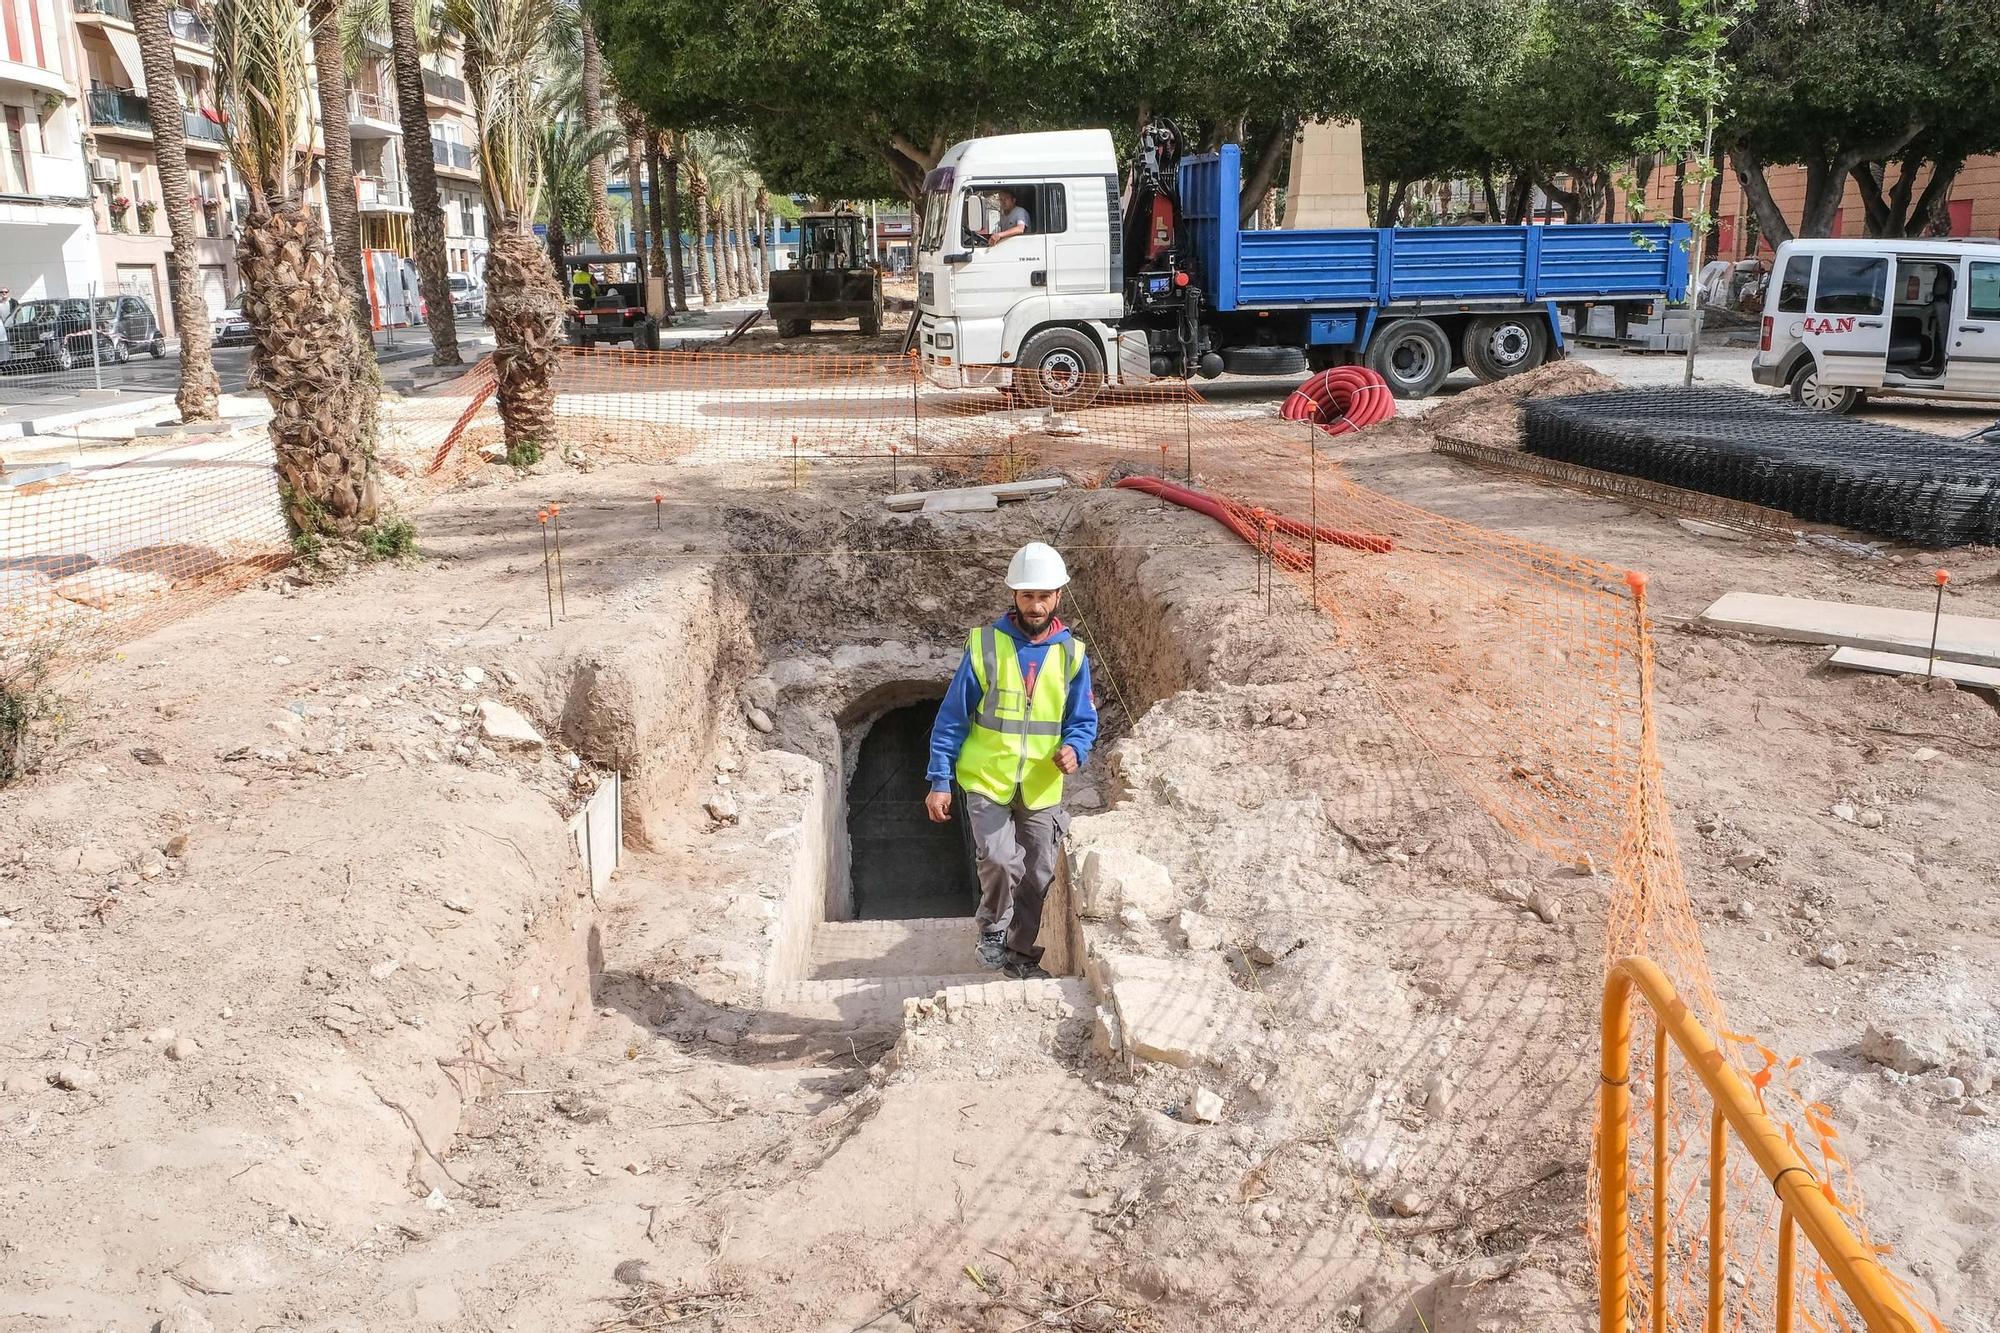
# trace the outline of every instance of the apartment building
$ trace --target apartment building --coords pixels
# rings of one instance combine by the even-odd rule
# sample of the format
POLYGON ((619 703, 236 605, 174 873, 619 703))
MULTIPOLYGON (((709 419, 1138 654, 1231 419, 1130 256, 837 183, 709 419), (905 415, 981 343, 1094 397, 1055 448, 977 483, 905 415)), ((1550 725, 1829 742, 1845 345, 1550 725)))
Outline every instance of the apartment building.
MULTIPOLYGON (((360 206, 363 248, 413 257, 412 204, 390 48, 386 35, 369 35, 366 57, 352 78, 349 121, 360 206)), ((448 266, 452 272, 477 272, 482 268, 488 234, 477 167, 473 113, 462 73, 462 56, 455 44, 447 51, 425 56, 423 73, 430 145, 445 226, 448 266)))
POLYGON ((0 239, 0 282, 18 299, 86 294, 101 275, 83 151, 85 128, 78 67, 65 0, 0 0, 0 239))
POLYGON ((86 114, 84 146, 97 239, 100 289, 136 295, 147 301, 170 336, 176 335, 170 295, 173 264, 191 261, 199 271, 202 294, 211 314, 223 310, 238 294, 226 135, 217 103, 212 33, 192 9, 172 9, 169 16, 196 223, 195 253, 188 257, 173 255, 153 139, 151 99, 127 0, 70 0, 86 114))

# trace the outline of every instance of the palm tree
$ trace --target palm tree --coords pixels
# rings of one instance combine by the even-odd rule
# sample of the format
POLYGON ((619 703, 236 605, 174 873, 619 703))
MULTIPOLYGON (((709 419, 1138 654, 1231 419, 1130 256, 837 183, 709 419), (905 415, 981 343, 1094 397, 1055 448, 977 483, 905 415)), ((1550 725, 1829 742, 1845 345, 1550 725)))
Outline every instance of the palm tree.
POLYGON ((770 268, 770 256, 767 243, 769 234, 770 208, 770 195, 764 182, 759 178, 755 191, 754 206, 757 233, 755 244, 758 257, 760 290, 768 290, 768 279, 770 268))
POLYGON ((675 308, 683 312, 688 311, 687 278, 683 249, 679 180, 680 176, 680 139, 670 131, 661 131, 655 138, 652 173, 655 178, 655 190, 659 189, 659 177, 664 174, 665 227, 655 226, 656 238, 661 238, 668 247, 675 308))
POLYGON ((545 72, 543 59, 557 0, 445 0, 447 18, 464 37, 467 75, 476 117, 480 169, 488 208, 491 247, 487 259, 488 321, 495 335, 494 374, 508 456, 514 463, 532 463, 557 440, 554 375, 561 353, 564 298, 548 257, 527 229, 537 212, 543 171, 539 150, 542 126, 554 119, 557 109, 539 87, 545 72))
POLYGON ((620 99, 618 106, 618 119, 623 133, 625 150, 624 175, 628 194, 632 207, 632 228, 635 251, 639 257, 641 270, 650 278, 656 276, 649 250, 643 175, 646 154, 645 145, 645 125, 643 113, 628 100, 620 99))
POLYGON ((200 290, 200 267, 196 260, 194 209, 187 164, 185 130, 166 0, 140 0, 131 9, 148 90, 157 165, 173 250, 171 305, 181 344, 181 364, 176 403, 184 422, 215 420, 219 413, 220 384, 212 362, 210 317, 200 290))
POLYGON ((245 310, 254 329, 256 360, 274 414, 270 429, 287 516, 301 534, 352 536, 377 517, 378 499, 371 440, 362 425, 373 415, 365 399, 371 392, 353 355, 353 326, 347 289, 329 255, 316 212, 305 205, 305 186, 312 164, 306 38, 295 0, 218 0, 214 23, 215 61, 234 165, 249 197, 249 211, 239 232, 238 260, 245 284, 245 310))
MULTIPOLYGON (((597 201, 591 191, 590 162, 601 162, 619 139, 619 131, 611 125, 588 130, 579 119, 563 116, 542 126, 536 147, 541 199, 551 252, 560 255, 566 250, 568 237, 581 234, 592 225, 597 201)), ((609 243, 599 247, 609 252, 609 243)))
POLYGON ((351 38, 388 29, 395 82, 406 180, 410 193, 412 242, 437 365, 461 365, 449 280, 444 218, 436 175, 423 82, 422 56, 442 47, 445 28, 433 11, 434 0, 356 0, 348 24, 351 38))
MULTIPOLYGON (((579 101, 584 132, 594 135, 603 125, 604 82, 601 55, 596 35, 587 13, 579 11, 577 16, 581 49, 579 101)), ((601 250, 612 251, 615 241, 608 195, 607 163, 608 149, 593 153, 587 160, 587 182, 591 229, 601 250)))
POLYGON ((361 253, 359 215, 354 179, 351 137, 347 110, 349 82, 342 21, 342 0, 308 0, 323 157, 325 203, 335 256, 349 292, 357 329, 357 354, 374 359, 371 325, 361 253))
POLYGON ((711 178, 707 204, 710 241, 712 248, 712 261, 715 266, 715 283, 718 299, 725 302, 735 299, 739 294, 737 277, 733 268, 728 231, 728 219, 725 203, 725 194, 717 190, 711 178))
POLYGON ((709 218, 705 203, 708 187, 701 154, 690 136, 681 136, 680 155, 686 170, 688 205, 692 220, 695 275, 704 306, 714 306, 716 298, 716 284, 708 251, 709 218))

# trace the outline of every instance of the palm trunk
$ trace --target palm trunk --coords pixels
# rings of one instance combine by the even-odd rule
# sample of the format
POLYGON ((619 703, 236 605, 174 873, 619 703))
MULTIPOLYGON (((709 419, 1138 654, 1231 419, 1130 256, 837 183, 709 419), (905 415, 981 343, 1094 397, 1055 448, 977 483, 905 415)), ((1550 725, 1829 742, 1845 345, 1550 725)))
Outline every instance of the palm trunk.
POLYGON ((686 309, 684 298, 676 305, 676 287, 681 281, 678 248, 669 248, 664 228, 661 198, 663 167, 656 138, 648 134, 646 162, 648 179, 647 217, 652 237, 652 250, 663 280, 663 321, 670 322, 671 311, 686 309))
POLYGON ((274 414, 270 426, 282 496, 290 520, 298 532, 350 537, 377 519, 378 497, 371 452, 362 434, 368 389, 357 373, 353 356, 353 323, 346 286, 332 263, 317 217, 301 203, 287 200, 264 212, 258 209, 244 221, 237 254, 245 285, 245 309, 254 330, 256 359, 274 414))
POLYGON ((181 370, 176 402, 183 422, 208 421, 218 418, 220 386, 212 361, 210 317, 200 290, 200 266, 196 259, 195 226, 186 154, 185 130, 165 0, 139 0, 132 12, 149 91, 156 160, 176 263, 172 264, 171 302, 173 318, 181 344, 181 370))
POLYGON ((691 162, 688 181, 689 209, 692 216, 696 282, 704 305, 712 307, 715 303, 716 289, 708 247, 709 224, 707 211, 704 205, 706 186, 698 165, 691 162))
POLYGON ((641 271, 649 281, 658 275, 653 268, 653 256, 658 253, 649 244, 647 217, 647 202, 644 175, 645 157, 643 120, 637 109, 628 102, 620 102, 619 118, 626 135, 626 154, 625 177, 631 207, 633 247, 639 258, 641 271))
POLYGON ((311 29, 324 152, 324 191, 335 259, 348 286, 358 334, 357 351, 373 359, 372 323, 362 265, 358 209, 347 110, 349 83, 341 45, 339 0, 312 0, 311 29))
POLYGON ((723 301, 733 301, 740 293, 730 245, 728 213, 726 207, 726 196, 711 194, 708 201, 708 211, 716 271, 716 285, 719 298, 723 301))
POLYGON ((668 133, 662 133, 657 149, 664 157, 665 176, 666 238, 669 246, 676 308, 684 313, 689 308, 686 266, 683 249, 682 218, 679 185, 680 162, 677 141, 668 133))
POLYGON ((415 24, 413 0, 389 0, 391 41, 405 169, 412 211, 412 238, 434 354, 434 365, 461 365, 447 270, 448 260, 439 192, 430 142, 429 124, 415 24))
POLYGON ((488 320, 495 337, 493 365, 498 403, 509 460, 517 464, 531 463, 558 445, 554 378, 561 351, 564 296, 543 250, 532 237, 509 227, 494 231, 487 260, 488 320))
POLYGON ((743 276, 745 295, 754 295, 761 291, 761 285, 753 263, 749 232, 751 224, 751 217, 748 197, 739 191, 732 199, 736 215, 739 270, 743 276))
MULTIPOLYGON (((582 50, 580 98, 582 102, 582 119, 586 133, 593 133, 600 126, 603 95, 603 77, 600 50, 594 30, 586 11, 579 14, 582 50)), ((592 231, 601 251, 610 252, 615 249, 615 238, 607 190, 607 165, 603 155, 595 154, 588 160, 587 171, 592 231)))
POLYGON ((770 269, 770 257, 768 247, 769 223, 769 193, 761 184, 754 197, 754 208, 757 231, 755 244, 758 261, 759 291, 768 291, 768 281, 770 269))

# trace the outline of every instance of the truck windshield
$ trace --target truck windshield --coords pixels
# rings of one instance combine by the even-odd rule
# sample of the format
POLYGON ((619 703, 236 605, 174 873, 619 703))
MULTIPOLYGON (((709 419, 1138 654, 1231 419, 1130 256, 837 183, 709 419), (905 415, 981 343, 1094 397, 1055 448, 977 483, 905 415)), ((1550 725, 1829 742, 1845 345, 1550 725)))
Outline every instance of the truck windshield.
POLYGON ((934 189, 926 194, 924 200, 920 248, 927 251, 939 249, 944 243, 950 213, 951 191, 948 187, 944 189, 934 189))

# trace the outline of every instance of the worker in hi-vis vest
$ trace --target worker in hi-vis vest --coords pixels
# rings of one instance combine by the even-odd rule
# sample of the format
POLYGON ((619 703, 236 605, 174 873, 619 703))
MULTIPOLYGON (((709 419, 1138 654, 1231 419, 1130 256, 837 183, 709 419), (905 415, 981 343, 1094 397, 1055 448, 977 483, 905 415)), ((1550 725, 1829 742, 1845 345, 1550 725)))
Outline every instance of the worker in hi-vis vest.
POLYGON ((1063 559, 1052 547, 1036 541, 1015 552, 1006 574, 1014 608, 992 624, 975 629, 932 729, 926 807, 930 820, 942 823, 952 818, 953 784, 962 789, 981 890, 976 918, 981 962, 1016 978, 1045 977, 1037 937, 1068 819, 1061 805, 1064 778, 1086 762, 1097 736, 1098 718, 1085 646, 1056 617, 1069 576, 1063 559))

